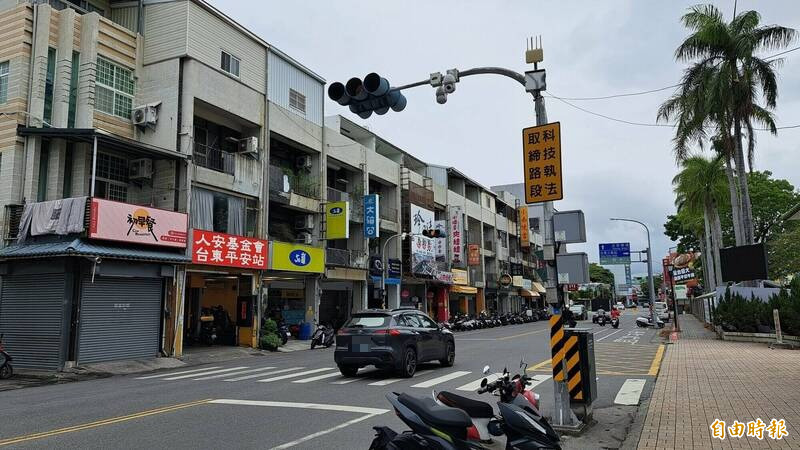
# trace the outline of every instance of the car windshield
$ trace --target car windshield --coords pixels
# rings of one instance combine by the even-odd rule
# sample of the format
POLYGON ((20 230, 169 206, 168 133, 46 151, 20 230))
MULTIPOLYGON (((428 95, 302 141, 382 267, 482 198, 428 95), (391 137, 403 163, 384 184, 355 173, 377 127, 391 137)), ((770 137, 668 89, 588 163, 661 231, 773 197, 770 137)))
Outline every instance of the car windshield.
POLYGON ((346 328, 378 328, 388 326, 390 316, 382 315, 358 315, 352 317, 345 325, 346 328))

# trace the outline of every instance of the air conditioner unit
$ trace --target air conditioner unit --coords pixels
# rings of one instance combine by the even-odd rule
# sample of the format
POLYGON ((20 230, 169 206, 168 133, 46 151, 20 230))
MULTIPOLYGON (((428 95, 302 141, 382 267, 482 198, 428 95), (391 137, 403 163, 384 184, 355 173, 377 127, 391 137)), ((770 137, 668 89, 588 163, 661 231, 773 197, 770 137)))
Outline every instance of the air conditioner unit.
POLYGON ((240 147, 240 151, 244 154, 255 156, 259 154, 258 142, 258 137, 254 136, 250 136, 245 138, 239 142, 240 147))
POLYGON ((140 159, 131 160, 129 166, 129 179, 150 179, 153 173, 153 161, 150 159, 144 158, 140 159))
POLYGON ((314 217, 311 215, 304 215, 302 216, 298 216, 295 220, 295 228, 301 230, 312 230, 314 227, 314 217))
POLYGON ((313 240, 313 235, 307 232, 303 232, 298 234, 298 239, 296 240, 300 243, 307 244, 309 245, 312 244, 313 240))
POLYGON ((153 127, 156 125, 158 117, 158 108, 162 102, 157 102, 136 107, 132 110, 132 120, 135 125, 142 127, 153 127))
POLYGON ((312 168, 312 160, 311 156, 307 155, 303 155, 305 156, 301 156, 297 157, 296 163, 298 168, 303 170, 310 171, 312 168))

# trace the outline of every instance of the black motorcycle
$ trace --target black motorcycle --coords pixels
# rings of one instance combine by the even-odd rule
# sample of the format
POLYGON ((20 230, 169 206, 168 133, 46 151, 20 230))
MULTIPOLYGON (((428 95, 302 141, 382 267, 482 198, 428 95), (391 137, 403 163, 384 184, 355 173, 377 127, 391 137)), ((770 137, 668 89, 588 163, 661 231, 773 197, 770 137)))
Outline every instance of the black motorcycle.
POLYGON ((202 308, 200 319, 200 340, 203 344, 211 346, 215 344, 218 338, 217 328, 215 324, 215 316, 212 308, 202 308))
POLYGON ((0 334, 0 379, 7 379, 13 377, 13 368, 12 363, 13 359, 5 350, 3 343, 3 336, 4 335, 0 334))
POLYGON ((327 326, 323 325, 319 325, 312 336, 311 343, 311 350, 318 346, 323 346, 327 348, 331 347, 334 343, 335 339, 335 333, 332 327, 327 326))
POLYGON ((281 341, 281 345, 285 345, 288 341, 288 340, 291 335, 288 325, 284 321, 280 321, 278 325, 278 335, 281 341))

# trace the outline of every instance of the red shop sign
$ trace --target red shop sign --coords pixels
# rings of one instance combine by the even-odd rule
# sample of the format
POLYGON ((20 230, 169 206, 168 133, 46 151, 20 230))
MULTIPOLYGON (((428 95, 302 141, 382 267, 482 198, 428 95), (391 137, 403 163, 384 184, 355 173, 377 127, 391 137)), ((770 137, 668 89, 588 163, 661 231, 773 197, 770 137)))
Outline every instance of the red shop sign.
POLYGON ((214 265, 232 267, 267 269, 268 249, 268 241, 264 240, 210 231, 193 229, 192 262, 198 264, 214 265))

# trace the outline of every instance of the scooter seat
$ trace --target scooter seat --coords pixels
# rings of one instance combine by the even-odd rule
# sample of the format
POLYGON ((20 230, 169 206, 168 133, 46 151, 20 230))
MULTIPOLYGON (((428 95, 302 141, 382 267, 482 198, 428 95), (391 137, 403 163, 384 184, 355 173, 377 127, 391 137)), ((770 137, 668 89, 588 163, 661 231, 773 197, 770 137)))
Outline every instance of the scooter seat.
POLYGON ((398 401, 418 415, 421 419, 430 424, 448 428, 460 429, 466 431, 466 428, 472 425, 471 419, 463 410, 439 405, 431 398, 421 398, 409 395, 405 393, 401 393, 398 397, 398 401))
POLYGON ((494 415, 493 409, 490 404, 480 401, 468 398, 446 391, 441 391, 438 395, 438 399, 448 406, 464 410, 471 418, 492 418, 494 415))

